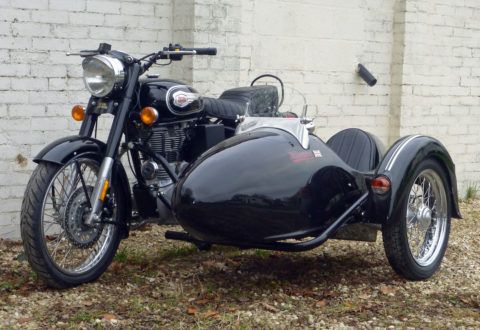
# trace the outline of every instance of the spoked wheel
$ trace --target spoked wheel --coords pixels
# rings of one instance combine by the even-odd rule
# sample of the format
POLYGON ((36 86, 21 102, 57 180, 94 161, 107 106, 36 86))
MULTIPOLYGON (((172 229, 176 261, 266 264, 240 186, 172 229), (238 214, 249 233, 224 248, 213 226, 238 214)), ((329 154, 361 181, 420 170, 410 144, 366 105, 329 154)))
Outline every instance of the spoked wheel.
POLYGON ((28 184, 22 206, 21 219, 21 231, 24 248, 30 264, 42 280, 51 286, 59 288, 69 287, 95 280, 103 273, 110 263, 118 247, 120 239, 120 225, 125 219, 124 197, 121 193, 122 189, 115 189, 115 185, 111 186, 102 219, 117 223, 98 223, 88 227, 84 222, 90 211, 88 201, 96 182, 100 163, 94 159, 85 157, 75 159, 62 166, 46 163, 39 164, 33 173, 28 184))
POLYGON ((421 280, 431 277, 440 266, 447 247, 450 229, 450 197, 446 180, 446 174, 437 162, 427 159, 419 166, 409 186, 409 191, 401 202, 401 211, 396 214, 383 227, 383 237, 386 254, 389 261, 396 272, 408 279, 415 280, 421 280))

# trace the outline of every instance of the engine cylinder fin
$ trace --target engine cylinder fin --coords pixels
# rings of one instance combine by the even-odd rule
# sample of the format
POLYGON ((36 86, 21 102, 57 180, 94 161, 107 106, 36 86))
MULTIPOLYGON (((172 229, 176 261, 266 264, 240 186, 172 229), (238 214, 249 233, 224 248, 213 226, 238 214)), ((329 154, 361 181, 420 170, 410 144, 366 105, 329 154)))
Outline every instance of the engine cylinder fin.
MULTIPOLYGON (((181 149, 186 137, 185 131, 188 124, 187 122, 181 122, 179 123, 173 123, 157 125, 147 130, 145 130, 140 133, 140 137, 143 141, 148 143, 153 151, 161 155, 170 163, 175 163, 181 161, 181 149)), ((164 169, 161 166, 157 172, 157 179, 162 182, 169 181, 170 178, 164 169)), ((149 158, 143 155, 143 158, 149 158)))

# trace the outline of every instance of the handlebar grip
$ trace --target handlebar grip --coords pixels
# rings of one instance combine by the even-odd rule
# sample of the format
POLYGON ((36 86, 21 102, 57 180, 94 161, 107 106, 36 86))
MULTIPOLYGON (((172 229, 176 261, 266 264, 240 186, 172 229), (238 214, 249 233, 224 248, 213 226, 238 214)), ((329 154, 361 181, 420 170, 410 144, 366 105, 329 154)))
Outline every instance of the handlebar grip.
POLYGON ((211 56, 217 55, 217 48, 192 48, 192 50, 196 51, 196 54, 199 55, 213 55, 211 56))

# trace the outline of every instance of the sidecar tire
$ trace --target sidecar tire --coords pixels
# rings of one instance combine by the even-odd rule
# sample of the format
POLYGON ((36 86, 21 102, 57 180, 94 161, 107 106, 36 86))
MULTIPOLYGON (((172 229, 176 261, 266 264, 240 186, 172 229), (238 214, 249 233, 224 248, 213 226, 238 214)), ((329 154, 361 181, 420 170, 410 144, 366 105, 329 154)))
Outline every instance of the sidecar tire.
MULTIPOLYGON (((448 189, 449 185, 446 179, 447 176, 444 170, 438 162, 432 159, 425 159, 418 167, 407 186, 408 191, 400 202, 401 207, 399 212, 393 215, 382 227, 383 242, 386 255, 391 266, 397 273, 407 279, 416 281, 430 278, 439 268, 447 248, 450 230, 451 220, 451 204, 450 195, 448 189), (407 212, 411 189, 412 189, 417 179, 423 173, 436 173, 435 178, 440 178, 442 185, 446 213, 442 221, 444 221, 442 229, 436 229, 440 231, 441 239, 434 250, 431 260, 428 258, 424 265, 420 263, 415 258, 410 247, 407 235, 407 212)), ((422 192, 422 206, 424 206, 423 201, 423 189, 422 192)), ((415 221, 420 222, 415 214, 415 221)))
MULTIPOLYGON (((21 235, 24 249, 29 263, 39 278, 48 286, 53 288, 62 289, 76 286, 96 280, 103 274, 110 264, 114 257, 121 239, 121 232, 117 226, 114 230, 111 243, 101 261, 92 269, 85 273, 73 276, 65 273, 58 269, 48 255, 47 249, 43 240, 41 221, 44 197, 52 179, 54 179, 61 166, 49 163, 40 163, 33 172, 28 183, 22 205, 21 214, 21 235)), ((123 221, 125 210, 124 196, 120 193, 115 195, 118 200, 119 221, 123 221)))

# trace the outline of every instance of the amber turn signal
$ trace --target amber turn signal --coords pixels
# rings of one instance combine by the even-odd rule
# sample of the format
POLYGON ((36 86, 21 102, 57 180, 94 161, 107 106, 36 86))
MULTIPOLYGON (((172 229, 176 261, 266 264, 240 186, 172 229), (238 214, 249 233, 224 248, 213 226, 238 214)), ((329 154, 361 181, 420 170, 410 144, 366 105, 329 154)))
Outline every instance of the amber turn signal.
POLYGON ((109 181, 107 180, 105 180, 103 184, 102 190, 99 198, 103 203, 105 200, 106 195, 109 185, 109 181))
POLYGON ((146 107, 142 109, 140 113, 140 118, 143 124, 150 126, 151 125, 157 121, 158 117, 158 112, 155 108, 151 107, 146 107))
POLYGON ((375 178, 371 181, 371 186, 373 191, 377 194, 383 194, 387 193, 390 189, 391 187, 391 183, 389 179, 385 176, 382 175, 375 178))
POLYGON ((85 109, 83 106, 79 105, 74 105, 71 111, 72 118, 76 121, 83 121, 85 117, 85 109))

